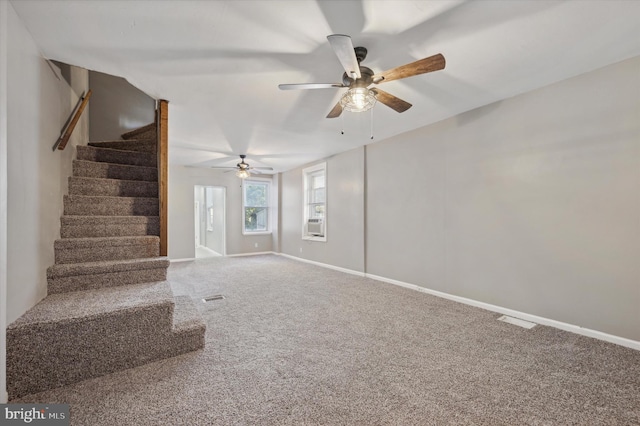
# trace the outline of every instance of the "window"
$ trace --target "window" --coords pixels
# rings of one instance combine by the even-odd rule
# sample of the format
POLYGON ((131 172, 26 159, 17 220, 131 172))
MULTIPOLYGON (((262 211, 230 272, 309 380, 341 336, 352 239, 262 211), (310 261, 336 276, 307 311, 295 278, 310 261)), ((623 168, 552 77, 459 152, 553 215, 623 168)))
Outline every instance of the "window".
POLYGON ((266 233, 270 232, 269 204, 270 190, 270 182, 245 179, 243 183, 243 233, 266 233))
POLYGON ((318 241, 326 241, 326 227, 327 223, 326 214, 326 162, 321 164, 307 168, 303 170, 304 200, 303 213, 303 238, 318 241))

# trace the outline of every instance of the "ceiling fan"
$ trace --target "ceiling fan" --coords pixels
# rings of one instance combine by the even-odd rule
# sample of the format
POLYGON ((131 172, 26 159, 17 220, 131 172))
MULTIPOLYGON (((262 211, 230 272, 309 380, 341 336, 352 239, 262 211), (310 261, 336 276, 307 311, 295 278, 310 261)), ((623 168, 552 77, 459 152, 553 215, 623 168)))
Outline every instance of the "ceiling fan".
POLYGON ((228 173, 229 172, 236 170, 236 175, 242 179, 250 177, 250 173, 258 174, 262 174, 261 170, 273 170, 273 167, 253 167, 245 162, 246 155, 239 155, 241 162, 237 163, 235 167, 231 166, 227 167, 221 166, 223 167, 214 166, 210 168, 217 169, 228 169, 228 173))
POLYGON ((376 74, 370 68, 359 65, 367 56, 367 49, 363 47, 353 47, 351 37, 347 35, 336 34, 327 36, 328 40, 342 65, 345 70, 341 83, 280 84, 279 89, 284 90, 308 89, 343 88, 349 89, 328 114, 327 118, 339 117, 344 109, 354 112, 361 112, 372 108, 377 100, 401 114, 413 105, 389 93, 377 88, 368 89, 368 86, 406 78, 421 74, 440 70, 445 68, 445 59, 442 54, 438 54, 376 74))

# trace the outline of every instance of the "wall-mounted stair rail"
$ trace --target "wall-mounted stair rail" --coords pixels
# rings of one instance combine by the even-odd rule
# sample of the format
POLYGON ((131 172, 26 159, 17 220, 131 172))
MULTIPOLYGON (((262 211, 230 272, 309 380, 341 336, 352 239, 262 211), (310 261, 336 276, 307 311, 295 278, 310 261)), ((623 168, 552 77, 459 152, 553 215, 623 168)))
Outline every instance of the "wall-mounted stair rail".
POLYGON ((92 93, 93 92, 89 89, 85 95, 80 99, 74 110, 70 119, 65 127, 62 131, 61 135, 54 145, 53 147, 53 151, 57 150, 64 150, 77 123, 87 104, 92 93))

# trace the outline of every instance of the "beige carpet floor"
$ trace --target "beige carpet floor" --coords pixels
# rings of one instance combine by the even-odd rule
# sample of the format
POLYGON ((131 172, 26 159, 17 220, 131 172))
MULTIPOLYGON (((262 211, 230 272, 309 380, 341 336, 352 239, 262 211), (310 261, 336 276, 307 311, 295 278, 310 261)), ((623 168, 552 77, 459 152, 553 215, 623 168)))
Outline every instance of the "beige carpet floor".
POLYGON ((198 299, 222 293, 226 299, 198 304, 207 324, 206 349, 23 398, 22 402, 70 403, 72 425, 547 425, 640 425, 640 352, 543 326, 529 330, 496 320, 500 315, 399 287, 271 255, 236 258, 213 258, 171 265, 169 275, 174 292, 198 299))

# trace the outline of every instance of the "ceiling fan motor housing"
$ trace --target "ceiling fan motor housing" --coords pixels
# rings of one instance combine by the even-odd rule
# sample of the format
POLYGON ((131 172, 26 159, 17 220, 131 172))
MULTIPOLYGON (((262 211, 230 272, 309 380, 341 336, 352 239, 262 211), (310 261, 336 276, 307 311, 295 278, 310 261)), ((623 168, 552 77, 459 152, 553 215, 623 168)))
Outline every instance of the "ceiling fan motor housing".
POLYGON ((239 155, 240 159, 241 157, 241 162, 237 164, 237 167, 240 169, 244 169, 249 167, 249 166, 244 160, 246 157, 246 155, 239 155))
POLYGON ((366 57, 368 52, 366 48, 364 47, 359 46, 354 48, 355 53, 358 63, 362 62, 366 57))
POLYGON ((359 87, 366 87, 370 85, 373 81, 372 76, 373 78, 374 73, 371 69, 367 67, 361 66, 360 68, 361 78, 357 79, 354 79, 348 76, 346 72, 343 75, 342 81, 344 86, 352 88, 359 87))

